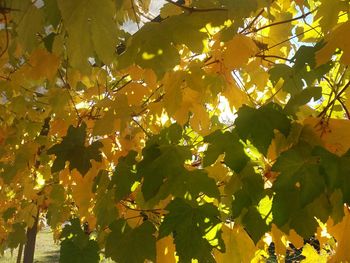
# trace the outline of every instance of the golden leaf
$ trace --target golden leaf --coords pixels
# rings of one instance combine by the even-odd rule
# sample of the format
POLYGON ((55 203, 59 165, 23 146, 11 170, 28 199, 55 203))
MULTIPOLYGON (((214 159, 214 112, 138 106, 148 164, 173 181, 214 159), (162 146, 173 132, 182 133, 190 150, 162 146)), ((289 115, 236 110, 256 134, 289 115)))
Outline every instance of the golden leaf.
POLYGON ((175 253, 175 247, 173 242, 173 238, 171 236, 167 236, 157 241, 156 243, 157 257, 156 262, 159 263, 174 263, 176 262, 175 253))
POLYGON ((318 254, 314 247, 309 244, 305 244, 302 251, 302 255, 306 257, 305 259, 300 262, 305 263, 312 263, 316 262, 321 263, 326 263, 327 261, 327 255, 318 254))
POLYGON ((310 125, 313 129, 316 134, 321 138, 324 143, 325 148, 334 153, 340 155, 344 154, 350 147, 350 124, 348 120, 336 119, 329 119, 328 124, 322 123, 320 119, 316 118, 309 117, 304 121, 304 125, 310 125))
POLYGON ((295 247, 299 248, 303 246, 304 244, 304 239, 295 232, 295 230, 291 229, 289 232, 289 236, 288 234, 287 238, 295 247))
POLYGON ((29 63, 28 76, 36 80, 39 79, 43 78, 52 79, 55 75, 59 66, 60 62, 59 58, 57 56, 42 49, 36 49, 31 55, 29 59, 29 63))
POLYGON ((225 43, 226 48, 222 55, 223 62, 226 68, 231 70, 239 68, 246 64, 251 56, 255 55, 259 50, 254 41, 250 38, 246 36, 242 35, 237 35, 231 40, 225 43))
POLYGON ((332 31, 327 35, 325 39, 327 42, 325 46, 320 50, 316 54, 316 61, 318 66, 324 64, 329 61, 334 52, 336 48, 340 48, 343 52, 341 59, 342 62, 347 65, 350 65, 350 39, 348 35, 350 31, 350 21, 345 22, 339 25, 332 31))
POLYGON ((254 243, 249 236, 241 226, 237 225, 232 228, 226 225, 222 226, 222 236, 224 240, 226 247, 226 252, 222 253, 216 250, 215 249, 214 255, 217 262, 226 263, 239 263, 250 262, 254 256, 256 249, 254 243))
POLYGON ((333 225, 331 218, 327 224, 327 232, 331 235, 336 239, 337 245, 335 249, 335 254, 331 257, 330 262, 345 262, 350 261, 350 251, 349 247, 350 241, 350 214, 347 208, 344 207, 344 213, 345 215, 340 223, 333 225))
POLYGON ((277 255, 285 255, 286 251, 285 237, 285 233, 280 230, 275 224, 272 224, 271 230, 271 234, 273 241, 275 245, 275 250, 277 255))

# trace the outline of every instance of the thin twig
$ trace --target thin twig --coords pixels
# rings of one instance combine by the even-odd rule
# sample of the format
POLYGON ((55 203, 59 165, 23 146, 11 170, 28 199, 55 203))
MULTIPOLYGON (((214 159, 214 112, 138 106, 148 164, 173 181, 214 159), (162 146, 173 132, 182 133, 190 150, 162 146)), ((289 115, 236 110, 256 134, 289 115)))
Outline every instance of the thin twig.
POLYGON ((291 62, 293 62, 293 59, 290 59, 275 55, 260 55, 258 54, 254 57, 259 57, 263 59, 268 58, 274 58, 283 60, 291 62))
POLYGON ((248 25, 239 32, 239 34, 243 34, 246 30, 250 29, 260 16, 261 16, 265 9, 263 8, 255 17, 248 25))
POLYGON ((143 128, 141 124, 133 118, 132 117, 133 122, 135 122, 140 129, 145 133, 148 138, 150 138, 152 135, 148 132, 144 129, 146 128, 143 128))
POLYGON ((319 117, 325 114, 330 107, 335 103, 346 90, 350 85, 350 81, 347 82, 347 83, 339 92, 331 102, 327 104, 325 108, 318 114, 318 118, 319 117))
POLYGON ((344 110, 348 120, 349 118, 350 120, 350 114, 345 104, 342 100, 342 98, 338 98, 337 100, 341 105, 343 109, 344 110))
POLYGON ((4 23, 6 38, 5 47, 0 54, 0 57, 2 57, 6 52, 8 48, 9 44, 9 39, 8 24, 6 14, 3 12, 1 13, 4 19, 4 23))
POLYGON ((316 11, 317 9, 317 8, 313 10, 300 16, 294 18, 281 21, 273 23, 263 26, 259 28, 255 28, 246 34, 255 33, 269 27, 275 26, 291 22, 301 19, 305 18, 309 15, 316 11))
POLYGON ((227 11, 227 9, 225 8, 198 8, 185 6, 180 4, 176 2, 174 2, 170 0, 164 0, 167 2, 185 10, 191 13, 196 12, 204 12, 221 11, 227 11))

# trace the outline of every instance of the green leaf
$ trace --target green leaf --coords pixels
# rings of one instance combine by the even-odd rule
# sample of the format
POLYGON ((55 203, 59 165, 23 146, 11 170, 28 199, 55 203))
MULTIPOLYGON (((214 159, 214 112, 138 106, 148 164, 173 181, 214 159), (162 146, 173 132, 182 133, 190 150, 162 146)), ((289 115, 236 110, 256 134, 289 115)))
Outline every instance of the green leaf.
POLYGON ((147 23, 128 40, 126 51, 118 58, 118 67, 125 68, 134 63, 144 68, 148 68, 153 69, 159 78, 180 63, 180 55, 176 45, 186 45, 192 52, 201 53, 204 47, 202 42, 207 38, 207 34, 200 30, 209 23, 213 26, 218 25, 222 25, 226 19, 219 10, 211 12, 204 12, 184 13, 176 16, 172 16, 159 23, 147 23))
POLYGON ((254 242, 256 244, 266 232, 268 232, 270 228, 262 217, 258 210, 254 207, 250 207, 247 212, 242 218, 242 222, 245 227, 245 229, 250 236, 254 242))
POLYGON ((21 223, 15 223, 12 225, 12 229, 7 239, 7 246, 12 249, 16 248, 19 244, 25 244, 27 238, 26 237, 25 225, 21 223))
POLYGON ((235 122, 236 126, 236 131, 239 136, 244 140, 250 140, 255 147, 262 153, 266 155, 269 146, 271 142, 274 137, 274 129, 278 130, 287 137, 291 127, 290 121, 284 113, 279 105, 272 103, 270 103, 257 109, 252 108, 245 105, 240 108, 237 112, 238 116, 235 122))
POLYGON ((86 133, 86 124, 84 123, 78 127, 70 126, 68 129, 67 135, 63 137, 62 142, 56 144, 47 150, 47 154, 51 155, 52 154, 57 155, 51 168, 51 172, 54 173, 60 171, 65 168, 66 161, 70 161, 69 167, 70 171, 76 168, 82 175, 85 175, 92 166, 89 160, 101 161, 102 159, 101 152, 98 150, 103 146, 101 142, 97 141, 86 147, 85 145, 86 133))
MULTIPOLYGON (((211 253, 213 247, 204 236, 211 230, 215 228, 220 222, 219 216, 219 212, 214 205, 207 203, 201 206, 194 204, 187 203, 182 199, 176 198, 165 208, 170 212, 165 215, 164 221, 162 223, 159 230, 159 239, 172 233, 176 247, 176 251, 181 262, 191 262, 191 259, 196 259, 200 262, 215 262, 215 261, 211 253)), ((218 239, 218 244, 221 245, 221 249, 224 250, 224 246, 221 237, 221 231, 217 231, 212 239, 218 239)))
POLYGON ((13 19, 15 24, 17 25, 16 30, 16 34, 18 37, 18 41, 25 50, 29 52, 33 51, 39 43, 38 39, 37 34, 42 32, 44 30, 43 25, 44 16, 43 18, 43 12, 41 8, 37 8, 32 1, 28 0, 15 0, 9 2, 9 6, 5 6, 17 10, 21 10, 21 12, 13 12, 13 19), (32 26, 28 27, 29 23, 32 26))
POLYGON ((9 207, 11 208, 7 208, 2 214, 2 218, 3 218, 5 222, 8 220, 13 217, 13 216, 17 210, 15 207, 9 207))
POLYGON ((221 154, 225 153, 224 161, 226 165, 236 172, 240 172, 245 166, 249 159, 244 152, 243 145, 240 143, 239 138, 235 132, 231 132, 227 131, 228 132, 222 133, 219 129, 204 138, 204 142, 210 143, 204 157, 203 164, 205 167, 215 162, 219 156, 221 154))
POLYGON ((325 184, 324 177, 319 172, 318 159, 311 155, 312 148, 306 144, 302 144, 294 147, 280 155, 272 168, 273 171, 281 172, 277 178, 273 186, 273 189, 278 192, 286 191, 288 189, 297 190, 300 195, 300 205, 303 207, 311 202, 325 190, 325 184))
POLYGON ((99 248, 98 243, 94 240, 89 239, 89 237, 81 228, 80 224, 80 220, 76 218, 70 221, 70 223, 65 226, 61 234, 61 239, 63 239, 61 243, 60 254, 60 263, 71 263, 75 262, 80 263, 99 263, 99 248))
POLYGON ((241 173, 237 175, 239 178, 240 184, 240 189, 233 194, 234 198, 232 202, 232 217, 235 218, 240 215, 244 208, 249 209, 249 207, 253 205, 257 205, 261 199, 263 195, 264 187, 264 182, 261 175, 255 173, 254 169, 251 165, 247 165, 245 169, 241 173))
POLYGON ((113 174, 111 183, 116 186, 115 193, 115 197, 117 202, 127 196, 131 193, 131 188, 136 181, 140 181, 139 177, 136 173, 136 160, 137 152, 133 151, 130 151, 127 156, 119 158, 118 163, 113 174))
POLYGON ((300 93, 304 85, 302 78, 299 72, 297 72, 291 67, 287 65, 283 64, 278 64, 273 67, 273 68, 269 70, 270 78, 271 81, 275 86, 279 80, 282 79, 284 80, 282 87, 283 90, 294 95, 295 94, 300 93))
POLYGON ((306 104, 313 98, 315 102, 316 101, 319 100, 322 96, 322 89, 323 88, 314 86, 315 87, 309 87, 305 89, 291 97, 286 105, 283 110, 286 114, 290 115, 294 114, 298 111, 299 107, 306 104))
POLYGON ((111 258, 115 261, 119 263, 140 262, 144 262, 145 260, 149 260, 154 262, 156 257, 156 249, 155 244, 156 240, 154 234, 156 230, 154 226, 148 221, 133 229, 129 226, 125 220, 120 219, 110 224, 111 233, 108 235, 105 248, 106 256, 111 258))
POLYGON ((146 201, 150 199, 155 196, 158 192, 165 179, 168 178, 181 175, 181 173, 184 173, 184 161, 190 158, 190 152, 187 147, 171 145, 160 145, 154 144, 144 148, 143 153, 144 158, 137 166, 137 172, 144 180, 142 185, 141 190, 146 201))
POLYGON ((113 221, 114 221, 118 214, 118 210, 116 208, 116 203, 114 199, 114 193, 113 191, 109 191, 105 193, 103 192, 99 192, 96 198, 96 203, 94 207, 94 211, 97 218, 97 225, 102 229, 107 226, 113 221))
POLYGON ((58 5, 62 15, 64 25, 68 33, 69 37, 67 38, 68 44, 68 51, 69 61, 71 65, 86 72, 87 70, 89 57, 94 57, 94 53, 96 53, 99 59, 108 64, 113 60, 115 47, 117 38, 117 33, 114 18, 116 10, 113 1, 107 0, 91 0, 87 3, 83 0, 72 1, 58 0, 58 5))

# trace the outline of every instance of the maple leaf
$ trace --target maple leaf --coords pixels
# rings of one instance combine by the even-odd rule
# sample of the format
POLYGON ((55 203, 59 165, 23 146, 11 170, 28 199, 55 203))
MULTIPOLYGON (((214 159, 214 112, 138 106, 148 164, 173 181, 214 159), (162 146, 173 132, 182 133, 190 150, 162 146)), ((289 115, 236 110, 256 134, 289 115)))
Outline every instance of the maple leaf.
POLYGON ((72 219, 70 223, 65 226, 61 234, 61 239, 64 239, 61 243, 60 254, 60 263, 80 262, 78 263, 86 262, 90 263, 99 262, 99 248, 98 244, 95 240, 91 240, 81 228, 79 219, 72 219))
POLYGON ((222 133, 221 131, 217 131, 209 135, 204 138, 205 142, 208 142, 209 144, 206 154, 203 161, 204 166, 208 166, 216 161, 220 154, 225 153, 224 161, 226 165, 236 172, 240 172, 248 161, 248 157, 244 154, 243 145, 239 141, 238 135, 234 132, 228 132, 222 133))
MULTIPOLYGON (((160 227, 159 233, 161 238, 170 234, 173 233, 174 240, 176 247, 176 252, 179 256, 180 260, 189 261, 192 259, 196 259, 200 262, 215 262, 213 257, 210 252, 212 248, 208 240, 203 237, 220 222, 218 218, 219 214, 217 208, 211 204, 205 204, 202 206, 193 206, 189 204, 182 199, 176 197, 166 208, 169 212, 165 217, 160 227)), ((215 233, 215 238, 219 238, 219 244, 223 245, 220 234, 220 230, 215 233)))
POLYGON ((47 153, 57 155, 50 170, 54 173, 62 170, 65 166, 65 162, 69 160, 69 169, 72 170, 76 168, 82 175, 86 174, 92 166, 90 160, 102 161, 101 152, 98 150, 103 146, 101 142, 97 141, 86 147, 85 145, 86 133, 86 124, 84 123, 77 127, 71 126, 68 128, 67 135, 63 137, 62 142, 56 144, 47 150, 47 153))
POLYGON ((111 258, 116 261, 121 263, 136 262, 143 262, 148 259, 154 261, 156 256, 156 245, 155 247, 156 240, 154 235, 155 227, 148 221, 133 229, 132 230, 125 220, 120 219, 110 224, 111 233, 108 235, 106 243, 106 256, 111 258))
POLYGON ((289 134, 290 126, 290 121, 287 116, 283 114, 281 108, 277 104, 270 103, 265 105, 258 109, 251 108, 245 105, 240 108, 237 112, 238 116, 235 122, 236 126, 236 130, 239 136, 244 140, 251 140, 252 144, 260 151, 264 154, 266 154, 269 146, 274 136, 274 130, 277 129, 286 136, 289 134))
POLYGON ((250 262, 254 256, 255 246, 253 242, 242 226, 237 225, 233 227, 225 225, 222 228, 222 236, 224 241, 226 245, 226 249, 225 253, 221 253, 217 251, 214 253, 216 261, 226 263, 250 262))

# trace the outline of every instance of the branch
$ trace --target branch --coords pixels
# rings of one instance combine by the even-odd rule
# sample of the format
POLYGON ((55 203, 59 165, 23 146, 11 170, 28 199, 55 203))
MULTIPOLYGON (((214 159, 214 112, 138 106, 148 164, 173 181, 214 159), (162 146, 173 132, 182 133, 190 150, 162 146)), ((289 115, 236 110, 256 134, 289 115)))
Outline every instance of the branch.
POLYGON ((340 97, 346 90, 350 85, 350 81, 347 82, 347 83, 339 92, 331 102, 327 104, 325 108, 318 114, 318 118, 319 117, 326 113, 329 108, 338 100, 339 100, 340 97))
POLYGON ((198 8, 185 6, 180 4, 176 2, 174 2, 170 0, 164 0, 167 2, 176 6, 189 12, 189 13, 198 12, 204 12, 221 11, 227 11, 227 9, 225 8, 198 8))
POLYGON ((318 9, 313 9, 315 10, 309 11, 309 12, 297 17, 290 19, 277 22, 266 25, 259 28, 252 29, 252 31, 248 32, 246 34, 255 33, 264 29, 270 27, 278 25, 287 23, 301 19, 305 18, 309 15, 316 11, 318 9))
POLYGON ((2 12, 1 13, 4 19, 4 23, 6 38, 5 46, 3 50, 1 51, 0 56, 1 57, 5 54, 8 48, 9 44, 9 37, 8 28, 7 23, 8 25, 6 14, 4 11, 2 12))
POLYGON ((261 55, 257 54, 256 56, 255 54, 255 57, 259 57, 263 59, 268 58, 274 58, 283 60, 291 62, 293 62, 293 60, 291 59, 286 58, 275 55, 261 55))
POLYGON ((264 7, 255 17, 246 27, 239 32, 239 34, 243 34, 246 30, 250 29, 252 26, 262 14, 264 11, 264 7))

